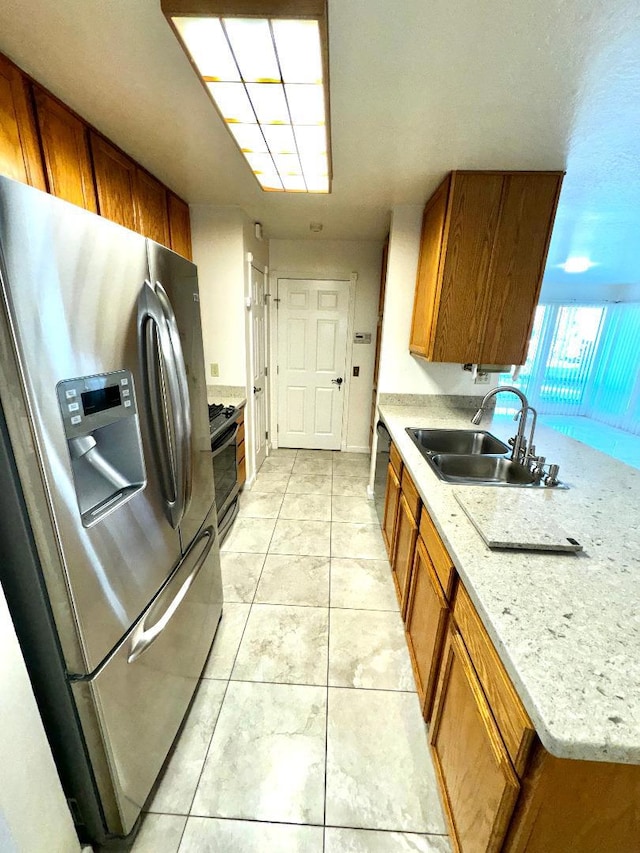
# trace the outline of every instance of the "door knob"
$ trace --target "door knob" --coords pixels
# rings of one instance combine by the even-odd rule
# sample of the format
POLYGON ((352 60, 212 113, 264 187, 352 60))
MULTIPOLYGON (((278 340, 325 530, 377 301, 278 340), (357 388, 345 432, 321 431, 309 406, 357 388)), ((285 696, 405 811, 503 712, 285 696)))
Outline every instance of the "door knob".
POLYGON ((331 383, 337 384, 339 389, 343 382, 343 378, 342 377, 338 377, 337 379, 330 380, 333 382, 331 383))
POLYGON ((256 394, 260 392, 261 392, 262 388, 261 387, 259 388, 255 386, 253 388, 253 393, 256 394))

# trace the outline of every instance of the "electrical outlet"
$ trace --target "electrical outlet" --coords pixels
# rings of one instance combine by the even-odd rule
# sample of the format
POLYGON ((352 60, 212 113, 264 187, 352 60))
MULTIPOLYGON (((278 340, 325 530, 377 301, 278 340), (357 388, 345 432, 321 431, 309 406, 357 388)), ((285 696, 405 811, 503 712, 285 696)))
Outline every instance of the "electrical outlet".
POLYGON ((218 377, 219 375, 219 364, 217 363, 211 363, 210 366, 210 372, 212 377, 218 377))
POLYGON ((360 367, 358 366, 353 366, 353 376, 355 377, 359 377, 360 369, 360 367))
POLYGON ((479 371, 474 381, 474 384, 490 384, 490 374, 486 372, 479 371))

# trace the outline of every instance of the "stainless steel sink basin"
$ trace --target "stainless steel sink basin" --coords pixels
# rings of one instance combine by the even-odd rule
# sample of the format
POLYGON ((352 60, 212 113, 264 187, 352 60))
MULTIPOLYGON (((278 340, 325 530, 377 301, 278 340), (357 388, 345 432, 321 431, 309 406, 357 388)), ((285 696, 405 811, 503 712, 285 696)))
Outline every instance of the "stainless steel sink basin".
POLYGON ((535 478, 531 471, 524 466, 507 458, 476 454, 437 454, 425 457, 439 477, 448 482, 459 484, 494 485, 529 486, 536 486, 535 478))
POLYGON ((471 454, 475 455, 492 454, 504 454, 509 452, 509 447, 487 431, 477 430, 445 429, 416 429, 408 428, 406 431, 421 451, 431 454, 471 454))

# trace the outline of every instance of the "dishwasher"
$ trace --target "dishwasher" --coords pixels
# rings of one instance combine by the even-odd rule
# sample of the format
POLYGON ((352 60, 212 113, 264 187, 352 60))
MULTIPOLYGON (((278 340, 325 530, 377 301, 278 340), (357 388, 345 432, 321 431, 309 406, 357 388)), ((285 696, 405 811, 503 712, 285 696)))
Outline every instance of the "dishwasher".
POLYGON ((374 503, 381 526, 383 522, 385 499, 387 480, 387 474, 389 462, 389 452, 391 441, 390 435, 384 423, 380 420, 377 424, 377 445, 374 480, 374 503))

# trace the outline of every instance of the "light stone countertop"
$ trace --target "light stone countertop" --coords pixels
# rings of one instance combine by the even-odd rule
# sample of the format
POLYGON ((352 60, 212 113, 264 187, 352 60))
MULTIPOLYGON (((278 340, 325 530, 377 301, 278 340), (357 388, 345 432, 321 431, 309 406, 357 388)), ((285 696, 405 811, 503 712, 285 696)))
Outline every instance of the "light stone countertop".
MULTIPOLYGON (((456 487, 438 479, 406 433, 405 427, 471 428, 470 413, 439 408, 381 405, 380 412, 493 642, 547 750, 558 757, 640 764, 640 471, 541 425, 536 430, 536 447, 549 461, 560 465, 559 479, 570 486, 570 490, 518 489, 520 503, 528 493, 533 501, 547 503, 550 516, 579 540, 585 549, 577 554, 518 551, 496 551, 489 548, 455 499, 454 489, 478 487, 456 487)), ((481 426, 505 441, 516 429, 511 417, 486 417, 481 426)))

